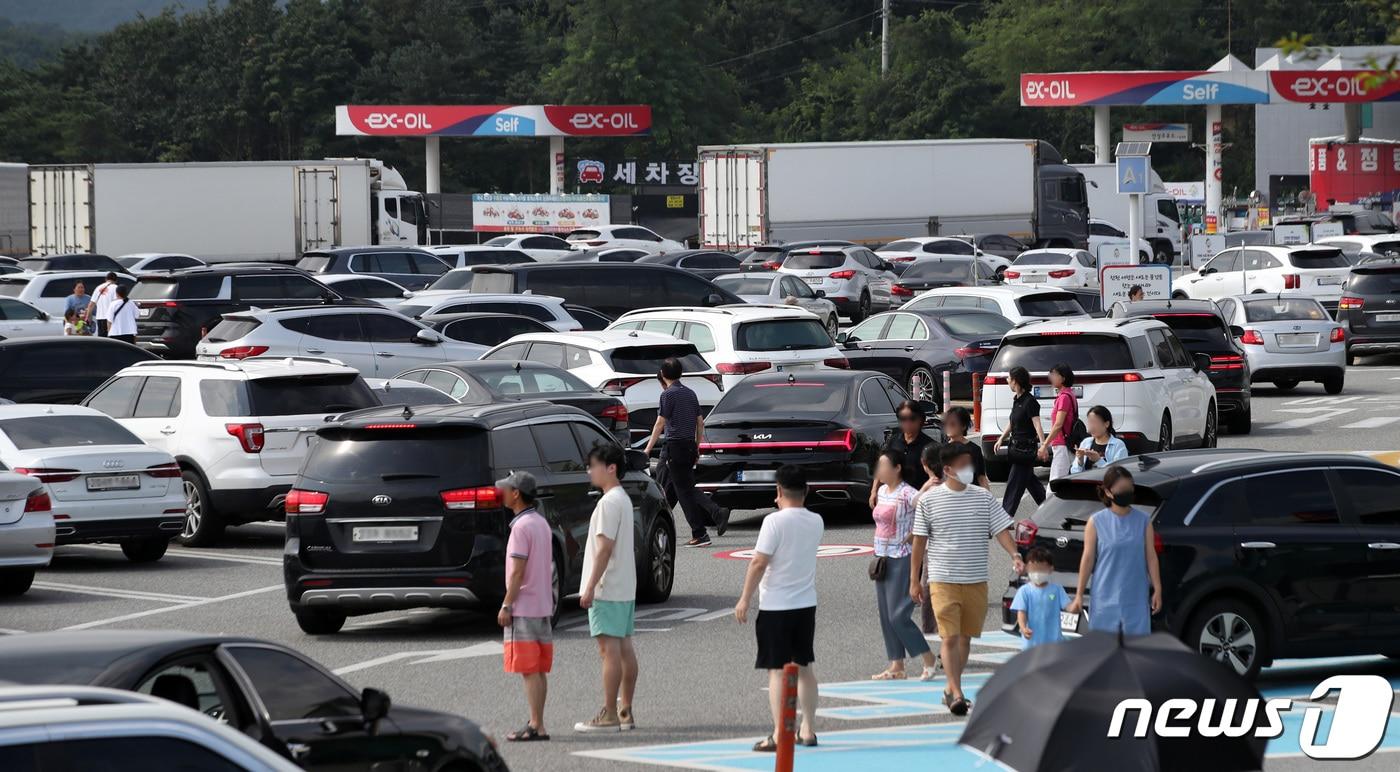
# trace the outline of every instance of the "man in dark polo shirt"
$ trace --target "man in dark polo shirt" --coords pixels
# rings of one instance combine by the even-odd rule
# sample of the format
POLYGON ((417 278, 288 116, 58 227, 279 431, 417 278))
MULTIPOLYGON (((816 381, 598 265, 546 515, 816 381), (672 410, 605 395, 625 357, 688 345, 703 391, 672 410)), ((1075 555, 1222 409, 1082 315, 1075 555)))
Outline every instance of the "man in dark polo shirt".
POLYGON ((660 397, 658 416, 646 447, 648 456, 664 432, 661 457, 667 472, 668 501, 673 497, 679 502, 693 535, 687 546, 706 547, 711 545, 706 524, 716 525, 718 535, 725 534, 730 512, 695 490, 694 467, 698 457, 698 445, 703 439, 703 422, 698 399, 693 391, 681 383, 682 367, 676 358, 668 358, 662 364, 659 375, 664 388, 660 397))
MULTIPOLYGON (((901 473, 903 481, 919 491, 928 480, 928 475, 922 464, 922 452, 925 447, 934 442, 923 430, 926 414, 917 402, 907 400, 899 404, 896 413, 899 423, 899 428, 886 443, 883 450, 893 450, 904 455, 901 473)), ((873 481, 870 496, 870 507, 874 509, 879 483, 873 481)))

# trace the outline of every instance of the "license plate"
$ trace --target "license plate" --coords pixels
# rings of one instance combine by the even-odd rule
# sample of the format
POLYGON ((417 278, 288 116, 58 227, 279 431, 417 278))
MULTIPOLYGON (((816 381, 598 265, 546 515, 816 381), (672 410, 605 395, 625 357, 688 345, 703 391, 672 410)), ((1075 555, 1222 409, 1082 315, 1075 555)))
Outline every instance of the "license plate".
POLYGON ((147 307, 138 307, 138 318, 147 318, 152 314, 152 309, 147 307))
POLYGON ((1382 313, 1374 315, 1374 320, 1378 322, 1400 322, 1400 313, 1382 313))
POLYGON ((825 281, 825 279, 821 277, 810 277, 803 280, 810 285, 822 285, 825 281))
POLYGON ((790 363, 788 364, 783 364, 775 365, 775 372, 796 371, 814 369, 815 365, 808 363, 790 363))
MULTIPOLYGON (((1053 397, 1055 394, 1052 388, 1048 386, 1032 386, 1032 395, 1038 399, 1044 396, 1048 398, 1053 397)), ((1083 386, 1072 386, 1071 390, 1077 400, 1083 397, 1083 386)))
POLYGON ((1081 615, 1074 613, 1062 611, 1060 614, 1060 624, 1062 631, 1071 633, 1078 632, 1078 627, 1081 615))
POLYGON ((1042 275, 1029 275, 1023 274, 1022 279, 1024 283, 1042 283, 1047 281, 1047 277, 1042 275))
POLYGON ((736 481, 741 482, 775 482, 775 471, 771 470, 741 470, 736 473, 736 481))
POLYGON ((106 475, 86 478, 86 486, 89 491, 102 491, 140 489, 140 476, 136 474, 124 474, 122 475, 106 475))
POLYGON ((1302 345, 1315 346, 1319 340, 1317 334, 1301 333, 1287 333, 1276 335, 1279 345, 1290 345, 1297 346, 1302 345))
POLYGON ((1339 285, 1343 283, 1342 277, 1318 277, 1317 282, 1318 286, 1328 285, 1339 285))
POLYGON ((418 526, 389 526, 387 527, 356 527, 352 529, 352 541, 357 542, 395 542, 416 541, 418 537, 418 526))

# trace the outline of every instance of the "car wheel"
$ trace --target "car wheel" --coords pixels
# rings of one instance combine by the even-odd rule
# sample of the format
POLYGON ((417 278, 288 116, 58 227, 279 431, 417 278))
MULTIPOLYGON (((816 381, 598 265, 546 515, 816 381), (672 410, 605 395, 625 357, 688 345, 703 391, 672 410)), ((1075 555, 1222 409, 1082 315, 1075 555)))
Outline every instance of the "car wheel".
POLYGON ((642 563, 638 568, 639 583, 638 598, 643 603, 661 603, 669 599, 673 588, 675 573, 675 556, 676 540, 673 525, 669 519, 663 516, 656 516, 653 521, 645 542, 645 548, 642 554, 642 563))
POLYGON ((1209 405, 1205 427, 1202 436, 1202 447, 1207 448, 1213 448, 1217 447, 1218 441, 1218 416, 1215 403, 1209 405))
POLYGON ((1346 366, 1352 366, 1356 365, 1358 359, 1357 355, 1353 354, 1350 349, 1347 349, 1345 356, 1345 362, 1346 366))
POLYGON ((1194 615, 1185 632, 1185 643, 1206 656, 1228 666, 1241 676, 1251 680, 1258 674, 1268 654, 1267 633, 1256 611, 1246 603, 1236 598, 1226 598, 1210 602, 1194 615))
POLYGON ((293 610, 299 627, 306 633, 312 635, 328 635, 337 633, 341 630, 347 618, 346 612, 336 609, 302 609, 293 610))
POLYGON ((907 382, 910 399, 930 401, 941 404, 940 398, 941 384, 931 369, 926 366, 920 365, 911 370, 907 382))
POLYGON ((146 563, 158 561, 167 551, 169 544, 169 539, 162 537, 144 539, 121 542, 121 550, 128 560, 134 563, 146 563))
POLYGON ((1283 391, 1291 390, 1298 386, 1299 382, 1299 379, 1283 379, 1274 381, 1274 385, 1280 390, 1285 390, 1283 391))
POLYGON ((31 586, 35 576, 35 569, 30 568, 0 570, 0 596, 16 596, 24 594, 31 586))
POLYGON ((1156 263, 1169 265, 1171 260, 1172 254, 1164 244, 1158 244, 1153 247, 1153 258, 1156 263))
POLYGON ((1173 445, 1172 424, 1169 415, 1164 412, 1159 429, 1158 452, 1166 452, 1171 450, 1173 445))
POLYGON ((1233 434, 1237 435, 1250 434, 1252 427, 1252 407, 1247 407, 1237 415, 1231 416, 1227 426, 1228 430, 1233 434))
POLYGON ((857 307, 850 318, 853 323, 858 323, 869 317, 871 312, 871 300, 868 292, 863 292, 859 299, 857 307))
POLYGON ((1330 377, 1323 380, 1322 383, 1327 394, 1334 395, 1342 393, 1344 386, 1345 376, 1343 374, 1330 377))
POLYGON ((1185 300, 1190 298, 1185 292, 1177 291, 1172 293, 1172 299, 1185 300))
POLYGON ((827 331, 833 340, 834 340, 839 333, 839 319, 837 313, 833 313, 827 318, 826 327, 827 331))
POLYGON ((224 526, 210 503, 207 488, 199 474, 188 468, 182 471, 183 486, 186 499, 186 516, 184 525, 178 539, 184 545, 194 547, 212 546, 221 537, 224 526))

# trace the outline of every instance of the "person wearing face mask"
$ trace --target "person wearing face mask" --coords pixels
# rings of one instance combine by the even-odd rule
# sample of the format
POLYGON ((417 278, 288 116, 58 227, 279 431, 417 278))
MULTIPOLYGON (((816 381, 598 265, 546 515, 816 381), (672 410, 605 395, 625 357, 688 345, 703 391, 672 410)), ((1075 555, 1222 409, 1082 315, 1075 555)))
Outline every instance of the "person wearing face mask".
POLYGON ((1134 507, 1134 481, 1130 472, 1121 466, 1111 466, 1105 473, 1100 488, 1100 498, 1108 506, 1091 517, 1086 527, 1076 595, 1067 611, 1078 613, 1084 606, 1085 586, 1093 586, 1093 602, 1088 621, 1090 630, 1122 633, 1126 635, 1146 635, 1151 633, 1151 615, 1159 612, 1162 606, 1161 580, 1153 527, 1148 514, 1134 507))
POLYGON ((1112 413, 1103 405, 1095 405, 1089 409, 1085 422, 1089 434, 1074 451, 1075 457, 1070 469, 1071 475, 1090 469, 1099 468, 1129 455, 1125 443, 1115 435, 1112 413))
POLYGON ((936 661, 927 642, 912 618, 913 604, 907 590, 910 583, 910 546, 917 492, 902 477, 903 453, 889 449, 881 451, 876 468, 876 480, 879 485, 876 505, 871 512, 875 523, 874 546, 876 558, 870 573, 876 585, 876 601, 889 666, 871 680, 902 680, 906 679, 905 658, 919 656, 923 661, 921 680, 932 681, 936 672, 936 661))
POLYGON ((1027 573, 1029 581, 1018 588, 1009 609, 1017 613, 1018 626, 1024 639, 1023 648, 1030 648, 1063 640, 1060 624, 1060 612, 1070 606, 1071 598, 1059 585, 1050 583, 1051 574, 1053 570, 1053 558, 1049 550, 1043 547, 1036 547, 1030 550, 1026 558, 1027 573))
POLYGON ((1009 531, 1013 520, 989 491, 974 484, 975 472, 970 454, 963 446, 949 445, 942 448, 943 484, 932 488, 921 497, 916 508, 909 588, 911 599, 920 603, 925 589, 918 581, 916 566, 926 563, 929 593, 942 639, 941 660, 948 679, 943 701, 954 715, 966 715, 971 706, 961 688, 961 676, 969 657, 971 639, 980 636, 987 611, 989 564, 988 538, 994 538, 1012 558, 1014 572, 1019 576, 1025 568, 1009 531))

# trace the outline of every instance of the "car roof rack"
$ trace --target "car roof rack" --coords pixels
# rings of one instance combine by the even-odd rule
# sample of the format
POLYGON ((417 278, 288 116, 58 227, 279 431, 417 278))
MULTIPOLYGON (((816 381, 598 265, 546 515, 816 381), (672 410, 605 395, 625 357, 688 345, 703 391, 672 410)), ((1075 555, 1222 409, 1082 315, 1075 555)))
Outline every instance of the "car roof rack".
POLYGON ((168 360, 159 359, 134 362, 128 367, 143 367, 184 366, 217 369, 228 371, 238 371, 238 366, 232 363, 214 362, 195 360, 168 360))
MULTIPOLYGON (((630 316, 644 313, 663 312, 714 313, 728 315, 734 315, 733 311, 727 310, 724 306, 699 308, 682 306, 667 306, 663 307, 652 307, 628 311, 618 317, 619 320, 630 316)), ((726 304, 730 307, 748 306, 752 304, 726 304)))
POLYGON ((279 362, 289 366, 299 363, 314 364, 322 364, 345 367, 344 361, 328 357, 317 357, 301 355, 284 356, 280 355, 263 355, 244 358, 241 362, 274 363, 279 362))

